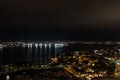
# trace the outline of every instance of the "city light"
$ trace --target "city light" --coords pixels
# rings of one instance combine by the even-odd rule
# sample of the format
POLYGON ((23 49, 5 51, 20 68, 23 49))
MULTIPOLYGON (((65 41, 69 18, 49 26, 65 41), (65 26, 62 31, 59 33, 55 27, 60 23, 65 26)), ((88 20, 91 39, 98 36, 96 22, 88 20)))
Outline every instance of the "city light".
POLYGON ((55 46, 57 47, 61 47, 65 45, 63 44, 57 44, 56 42, 55 46))
POLYGON ((10 80, 10 76, 8 74, 6 77, 6 80, 10 80))
POLYGON ((49 47, 51 47, 51 44, 49 44, 49 47))
POLYGON ((28 43, 28 47, 32 47, 33 46, 32 43, 28 43))
POLYGON ((35 47, 38 47, 38 44, 36 42, 35 47))
POLYGON ((39 45, 41 48, 42 44, 42 43, 40 43, 39 45))
POLYGON ((46 46, 47 46, 46 42, 45 45, 46 46))

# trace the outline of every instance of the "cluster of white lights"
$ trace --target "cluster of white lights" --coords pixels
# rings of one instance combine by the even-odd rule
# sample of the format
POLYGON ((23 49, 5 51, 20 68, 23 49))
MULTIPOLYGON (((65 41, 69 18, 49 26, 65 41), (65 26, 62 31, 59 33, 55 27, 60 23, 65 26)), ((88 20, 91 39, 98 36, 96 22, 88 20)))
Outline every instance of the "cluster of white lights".
MULTIPOLYGON (((51 44, 50 43, 48 44, 44 43, 46 44, 39 43, 41 44, 35 43, 34 47, 35 46, 36 47, 40 46, 41 48, 44 44, 45 47, 49 46, 50 47, 53 45, 51 44)), ((55 47, 63 47, 64 45, 65 44, 57 43, 55 45, 54 43, 55 47)), ((32 43, 28 43, 28 47, 32 47, 34 45, 32 43)))
POLYGON ((40 43, 39 46, 42 46, 42 43, 40 43))
POLYGON ((47 46, 47 44, 44 45, 47 46))
POLYGON ((51 46, 51 44, 48 45, 51 46))
POLYGON ((35 47, 38 47, 38 44, 36 42, 35 47))
POLYGON ((55 46, 64 46, 64 44, 55 44, 55 46))
POLYGON ((32 47, 32 43, 28 43, 28 47, 32 47))

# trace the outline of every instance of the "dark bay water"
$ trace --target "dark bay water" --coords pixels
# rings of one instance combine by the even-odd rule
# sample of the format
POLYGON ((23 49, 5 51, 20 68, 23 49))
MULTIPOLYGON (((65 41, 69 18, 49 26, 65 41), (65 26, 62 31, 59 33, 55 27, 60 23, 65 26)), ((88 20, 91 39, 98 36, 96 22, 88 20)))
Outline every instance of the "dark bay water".
POLYGON ((11 46, 3 48, 0 48, 0 64, 14 64, 18 63, 16 64, 23 63, 36 63, 45 64, 49 63, 50 59, 53 57, 54 57, 59 54, 63 52, 63 46, 57 46, 49 44, 39 45, 37 44, 33 46, 30 45, 22 47, 24 46, 20 46, 16 47, 11 46))

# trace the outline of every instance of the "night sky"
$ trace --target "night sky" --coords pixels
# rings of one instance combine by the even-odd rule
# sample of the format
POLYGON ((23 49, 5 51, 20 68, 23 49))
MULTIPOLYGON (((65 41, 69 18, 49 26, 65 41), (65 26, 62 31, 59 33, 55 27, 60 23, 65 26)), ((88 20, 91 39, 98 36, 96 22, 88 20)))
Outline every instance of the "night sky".
POLYGON ((119 35, 120 27, 120 1, 116 0, 11 0, 5 1, 7 0, 1 0, 0 3, 0 39, 11 40, 60 40, 120 40, 120 33, 119 35))

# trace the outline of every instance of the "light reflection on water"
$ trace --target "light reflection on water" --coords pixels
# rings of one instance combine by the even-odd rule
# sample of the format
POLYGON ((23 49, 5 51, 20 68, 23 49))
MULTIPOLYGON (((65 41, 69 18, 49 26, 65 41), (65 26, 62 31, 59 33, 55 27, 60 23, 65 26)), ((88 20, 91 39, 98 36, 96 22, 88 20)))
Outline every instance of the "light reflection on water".
POLYGON ((1 64, 14 63, 12 64, 17 63, 30 63, 28 62, 32 63, 36 63, 45 64, 49 63, 49 62, 51 58, 52 57, 56 57, 56 55, 62 53, 63 49, 63 46, 62 45, 48 44, 34 44, 34 45, 30 43, 31 44, 29 44, 26 46, 14 47, 10 46, 2 49, 1 47, 0 50, 0 62, 1 64))

